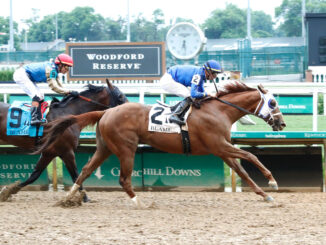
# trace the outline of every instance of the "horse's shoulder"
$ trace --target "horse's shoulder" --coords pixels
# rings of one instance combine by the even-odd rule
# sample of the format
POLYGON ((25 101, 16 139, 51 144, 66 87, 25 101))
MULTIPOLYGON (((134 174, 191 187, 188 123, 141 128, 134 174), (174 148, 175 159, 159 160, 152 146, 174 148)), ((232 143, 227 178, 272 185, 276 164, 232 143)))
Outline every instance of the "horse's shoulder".
POLYGON ((129 102, 124 104, 123 103, 123 107, 130 108, 130 109, 132 108, 136 109, 140 109, 146 106, 140 103, 133 102, 129 102))

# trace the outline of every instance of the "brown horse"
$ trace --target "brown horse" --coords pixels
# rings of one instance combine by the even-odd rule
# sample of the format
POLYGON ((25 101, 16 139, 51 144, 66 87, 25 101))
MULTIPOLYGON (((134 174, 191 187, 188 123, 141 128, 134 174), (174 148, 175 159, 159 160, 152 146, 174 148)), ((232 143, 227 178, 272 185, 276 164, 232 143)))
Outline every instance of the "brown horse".
MULTIPOLYGON (((50 110, 47 115, 47 119, 49 122, 66 115, 76 115, 92 111, 103 110, 126 102, 127 100, 125 96, 118 88, 114 86, 107 80, 107 87, 101 86, 88 85, 88 89, 82 92, 78 98, 75 98, 71 96, 66 97, 60 102, 51 103, 50 110)), ((62 159, 70 174, 73 182, 77 179, 78 175, 75 159, 75 151, 78 145, 80 132, 82 130, 76 125, 66 130, 60 139, 47 150, 43 151, 30 177, 22 183, 17 182, 13 184, 4 187, 0 193, 0 201, 6 201, 11 194, 15 194, 22 188, 27 185, 32 183, 37 179, 52 160, 54 158, 58 156, 62 159)), ((6 134, 7 116, 10 104, 0 103, 0 140, 10 144, 30 150, 35 150, 35 146, 38 139, 26 136, 9 136, 6 134)), ((85 196, 83 201, 88 201, 87 196, 85 196)), ((45 132, 43 137, 46 137, 45 132)))
MULTIPOLYGON (((221 158, 245 181, 251 186, 255 193, 262 196, 267 201, 273 201, 272 197, 267 195, 248 175, 236 158, 247 160, 255 165, 269 181, 269 183, 274 189, 278 188, 272 173, 252 154, 236 147, 231 144, 231 125, 246 114, 250 113, 261 118, 271 125, 274 131, 282 130, 286 125, 273 95, 259 85, 257 89, 251 88, 240 82, 227 83, 222 91, 218 92, 218 97, 203 100, 200 105, 200 109, 193 109, 187 120, 191 146, 193 155, 213 154, 221 158)), ((48 131, 49 140, 41 146, 40 151, 55 143, 58 136, 67 128, 76 123, 82 128, 89 124, 93 124, 99 121, 97 129, 97 149, 93 156, 83 168, 81 173, 69 193, 67 199, 73 196, 76 191, 86 178, 97 168, 102 164, 104 160, 113 153, 120 159, 120 184, 137 206, 141 206, 141 202, 137 198, 132 188, 131 177, 136 149, 139 143, 145 143, 165 152, 183 154, 183 148, 179 134, 175 133, 148 132, 149 114, 151 107, 135 103, 127 103, 108 110, 88 113, 77 116, 71 116, 52 122, 48 131)))

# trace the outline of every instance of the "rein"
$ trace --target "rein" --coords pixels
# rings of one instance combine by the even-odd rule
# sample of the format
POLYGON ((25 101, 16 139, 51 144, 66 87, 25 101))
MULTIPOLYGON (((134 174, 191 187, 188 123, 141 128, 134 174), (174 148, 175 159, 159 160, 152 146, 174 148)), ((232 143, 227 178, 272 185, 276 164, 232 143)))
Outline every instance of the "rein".
MULTIPOLYGON (((221 99, 217 97, 215 97, 213 98, 221 102, 237 109, 247 114, 257 116, 255 117, 261 118, 263 118, 255 114, 256 112, 255 110, 255 113, 250 112, 250 111, 243 108, 227 101, 221 99)), ((218 90, 215 80, 213 80, 216 91, 218 94, 218 90)), ((258 106, 256 109, 257 111, 258 106)))
POLYGON ((258 116, 254 113, 250 112, 250 111, 243 108, 227 101, 221 99, 217 97, 213 98, 221 102, 237 109, 247 114, 253 115, 258 117, 260 116, 258 116))
MULTIPOLYGON (((239 110, 247 114, 255 116, 264 120, 265 118, 261 115, 258 113, 257 115, 258 110, 261 106, 262 101, 264 101, 264 97, 260 91, 261 99, 261 100, 257 106, 254 113, 250 112, 250 111, 243 108, 232 103, 221 99, 217 97, 212 98, 215 99, 221 102, 222 103, 226 104, 239 110)), ((282 112, 277 113, 273 113, 273 112, 276 108, 272 109, 274 110, 270 110, 268 121, 272 120, 272 121, 274 125, 274 116, 279 114, 282 112)))
POLYGON ((88 102, 101 106, 105 108, 110 108, 110 106, 105 105, 96 101, 92 100, 89 98, 85 97, 81 95, 78 95, 78 97, 88 102))

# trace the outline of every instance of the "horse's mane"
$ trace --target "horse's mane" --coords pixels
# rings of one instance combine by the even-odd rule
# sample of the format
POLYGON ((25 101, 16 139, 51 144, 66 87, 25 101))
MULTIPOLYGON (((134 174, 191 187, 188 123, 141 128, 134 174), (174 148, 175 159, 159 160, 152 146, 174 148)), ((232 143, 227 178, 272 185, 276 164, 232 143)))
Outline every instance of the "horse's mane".
MULTIPOLYGON (((70 100, 77 99, 71 95, 67 95, 60 101, 56 98, 54 97, 51 102, 50 108, 65 107, 70 100)), ((100 92, 104 89, 104 86, 97 86, 90 84, 89 84, 84 87, 88 87, 86 88, 88 89, 83 91, 79 94, 87 97, 92 94, 94 94, 100 92)))
POLYGON ((223 86, 219 87, 218 93, 218 97, 220 97, 227 94, 242 92, 249 91, 253 91, 257 89, 249 87, 247 85, 242 82, 238 81, 231 81, 226 83, 223 86))

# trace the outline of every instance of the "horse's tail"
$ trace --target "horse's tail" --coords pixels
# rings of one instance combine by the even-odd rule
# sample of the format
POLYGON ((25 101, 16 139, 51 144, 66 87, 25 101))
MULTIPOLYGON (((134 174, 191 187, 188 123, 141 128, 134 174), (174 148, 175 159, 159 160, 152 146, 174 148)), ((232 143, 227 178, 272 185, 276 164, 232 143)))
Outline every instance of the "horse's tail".
POLYGON ((106 111, 94 111, 90 112, 78 115, 72 115, 60 118, 49 123, 45 125, 44 126, 44 135, 46 135, 36 149, 32 154, 39 154, 41 153, 57 140, 62 133, 69 127, 75 124, 79 126, 81 130, 88 125, 92 124, 93 125, 99 121, 105 112, 106 111))

